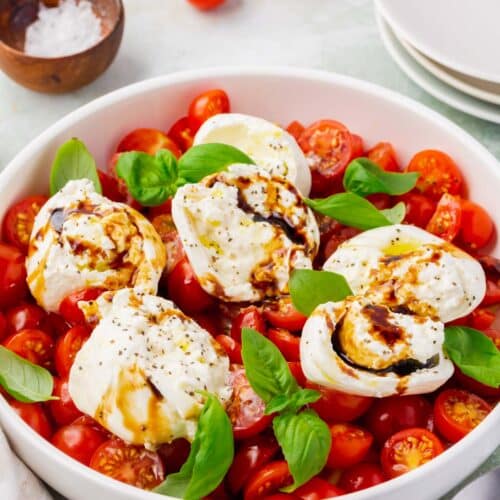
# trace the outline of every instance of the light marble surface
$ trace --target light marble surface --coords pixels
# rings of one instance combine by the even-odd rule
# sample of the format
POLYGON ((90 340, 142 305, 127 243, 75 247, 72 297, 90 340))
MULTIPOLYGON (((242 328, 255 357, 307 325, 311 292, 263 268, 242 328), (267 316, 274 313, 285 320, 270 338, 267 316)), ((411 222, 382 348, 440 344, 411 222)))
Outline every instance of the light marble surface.
POLYGON ((95 98, 122 86, 148 78, 180 70, 218 65, 239 65, 252 64, 298 66, 334 71, 374 82, 407 95, 439 111, 471 133, 500 159, 500 126, 470 117, 437 101, 412 83, 398 68, 385 51, 377 33, 372 0, 228 0, 227 6, 209 13, 199 13, 184 0, 124 0, 126 11, 126 25, 123 43, 117 58, 109 70, 94 83, 74 93, 60 96, 48 96, 31 92, 19 86, 0 73, 0 170, 30 140, 62 116, 95 98))

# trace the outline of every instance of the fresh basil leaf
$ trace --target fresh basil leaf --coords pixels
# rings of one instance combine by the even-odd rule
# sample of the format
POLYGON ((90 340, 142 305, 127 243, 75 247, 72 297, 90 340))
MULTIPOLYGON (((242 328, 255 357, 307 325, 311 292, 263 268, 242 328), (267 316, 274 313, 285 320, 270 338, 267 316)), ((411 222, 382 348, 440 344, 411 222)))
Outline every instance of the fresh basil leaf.
POLYGON ((246 375, 250 384, 255 392, 267 403, 271 401, 275 396, 287 396, 298 390, 298 385, 295 379, 292 375, 285 359, 278 348, 269 340, 263 335, 251 328, 242 328, 242 356, 245 368, 246 375))
POLYGON ((174 194, 176 190, 175 184, 177 180, 177 161, 174 155, 168 150, 160 150, 153 156, 143 152, 129 152, 121 154, 117 162, 116 169, 118 176, 125 181, 132 197, 144 206, 156 206, 161 204, 174 194))
POLYGON ((300 389, 296 392, 295 392, 290 395, 279 395, 274 397, 267 403, 265 413, 267 415, 283 411, 296 412, 305 405, 316 402, 321 396, 321 395, 318 391, 310 389, 300 389))
POLYGON ((480 331, 471 328, 459 326, 449 326, 445 328, 445 336, 444 349, 450 358, 464 374, 486 385, 497 388, 500 386, 500 351, 489 337, 480 331))
POLYGON ((27 403, 46 401, 52 399, 53 383, 53 378, 49 371, 44 368, 34 364, 19 356, 5 347, 0 346, 0 385, 14 398, 19 401, 27 403))
POLYGON ((357 228, 362 230, 366 230, 384 226, 391 225, 391 221, 369 201, 353 193, 338 193, 322 199, 304 199, 307 205, 317 212, 328 216, 336 220, 345 225, 357 228))
POLYGON ((312 313, 317 306, 332 301, 339 301, 352 294, 352 292, 345 278, 341 275, 333 272, 302 269, 295 269, 291 274, 289 281, 289 289, 293 305, 300 312, 308 316, 312 313))
POLYGON ((282 411, 288 408, 290 401, 290 396, 286 394, 280 394, 273 397, 269 400, 266 405, 265 414, 268 415, 282 411))
POLYGON ((231 422, 219 400, 213 395, 205 393, 207 399, 199 419, 198 426, 189 456, 179 472, 170 475, 153 491, 168 496, 172 496, 189 500, 197 500, 211 493, 221 483, 232 462, 234 454, 234 442, 231 422))
POLYGON ((93 182, 96 192, 102 193, 102 189, 97 170, 95 160, 89 152, 83 142, 75 138, 73 138, 64 143, 58 150, 51 168, 50 179, 50 191, 51 197, 61 189, 71 180, 88 179, 93 182))
POLYGON ((407 173, 387 172, 382 169, 376 164, 367 158, 357 158, 349 164, 344 174, 343 183, 346 190, 362 196, 378 193, 383 193, 391 195, 400 195, 406 193, 415 187, 419 174, 416 172, 407 173))
POLYGON ((404 202, 400 202, 395 205, 389 209, 381 210, 381 213, 393 224, 397 224, 401 223, 404 219, 406 215, 406 206, 404 202))
POLYGON ((273 419, 273 431, 282 450, 294 480, 292 485, 282 490, 286 492, 291 492, 306 482, 321 471, 326 463, 331 445, 331 433, 326 423, 312 410, 309 409, 297 414, 287 413, 278 416, 273 419))
POLYGON ((249 164, 254 164, 253 160, 237 148, 224 144, 211 143, 197 145, 190 148, 178 161, 179 185, 190 183, 197 183, 207 176, 227 169, 230 165, 238 163, 249 164))

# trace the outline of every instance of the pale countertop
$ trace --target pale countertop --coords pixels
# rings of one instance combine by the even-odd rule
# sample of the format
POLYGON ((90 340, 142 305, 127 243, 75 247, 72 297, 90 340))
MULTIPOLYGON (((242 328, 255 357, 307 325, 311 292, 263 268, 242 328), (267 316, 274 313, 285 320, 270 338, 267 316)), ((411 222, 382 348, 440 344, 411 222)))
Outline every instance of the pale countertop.
MULTIPOLYGON (((486 146, 500 160, 500 126, 474 118, 453 109, 431 97, 409 80, 390 58, 378 36, 372 0, 229 0, 226 6, 210 13, 201 13, 193 8, 184 0, 124 0, 126 12, 126 24, 123 43, 117 58, 109 70, 94 83, 74 93, 60 96, 51 96, 34 93, 19 86, 0 73, 0 170, 33 138, 62 116, 95 98, 122 86, 148 78, 180 70, 220 65, 268 65, 299 66, 332 71, 371 81, 409 96, 437 110, 462 127, 486 146)), ((496 462, 500 462, 500 452, 497 451, 496 462)))

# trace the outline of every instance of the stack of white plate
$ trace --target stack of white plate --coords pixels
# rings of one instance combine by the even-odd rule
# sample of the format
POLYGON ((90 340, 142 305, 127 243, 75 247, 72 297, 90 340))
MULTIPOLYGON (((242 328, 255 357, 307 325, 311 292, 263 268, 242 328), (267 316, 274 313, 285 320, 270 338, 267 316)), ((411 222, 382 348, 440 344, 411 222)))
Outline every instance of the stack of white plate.
POLYGON ((385 46, 395 61, 408 76, 431 95, 453 107, 474 116, 500 124, 500 0, 375 0, 377 20, 380 33, 385 46))

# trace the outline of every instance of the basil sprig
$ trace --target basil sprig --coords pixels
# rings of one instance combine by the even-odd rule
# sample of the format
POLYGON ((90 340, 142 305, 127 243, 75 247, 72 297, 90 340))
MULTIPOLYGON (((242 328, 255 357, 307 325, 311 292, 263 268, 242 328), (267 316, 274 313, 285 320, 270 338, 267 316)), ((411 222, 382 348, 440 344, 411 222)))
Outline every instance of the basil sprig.
POLYGON ((74 138, 61 145, 57 152, 51 168, 50 179, 50 194, 52 196, 65 186, 68 181, 87 178, 93 182, 96 192, 102 193, 102 189, 99 178, 95 161, 83 142, 74 138))
POLYGON ((116 165, 116 170, 119 177, 124 180, 133 198, 144 206, 156 206, 165 202, 169 197, 174 195, 178 188, 186 184, 199 182, 205 177, 214 173, 226 170, 231 165, 237 163, 251 164, 255 163, 249 157, 239 150, 231 146, 223 144, 203 144, 191 147, 178 161, 169 150, 161 150, 153 156, 140 152, 129 152, 121 154, 116 165))
POLYGON ((445 328, 445 336, 444 349, 450 358, 464 374, 486 385, 496 388, 500 387, 500 351, 489 337, 480 331, 471 328, 460 326, 449 326, 445 328))
POLYGON ((276 438, 288 463, 294 482, 286 491, 292 491, 307 481, 322 470, 326 463, 331 444, 331 436, 327 424, 311 409, 302 409, 304 405, 317 401, 321 394, 317 391, 300 388, 292 375, 285 359, 277 347, 260 333, 250 328, 242 328, 242 355, 247 377, 252 388, 266 402, 266 414, 281 412, 273 418, 273 427, 276 438))
POLYGON ((56 399, 52 397, 53 385, 53 378, 49 371, 44 368, 34 364, 19 356, 5 347, 0 346, 0 384, 12 397, 21 402, 30 403, 48 401, 46 400, 56 399))
POLYGON ((204 393, 207 399, 200 416, 196 433, 188 458, 178 473, 171 474, 158 486, 153 490, 157 493, 167 496, 172 496, 189 500, 197 500, 211 493, 221 483, 232 462, 234 454, 234 443, 231 423, 223 407, 215 395, 204 393))
POLYGON ((415 172, 407 173, 387 172, 382 169, 376 164, 367 158, 357 158, 349 164, 344 174, 343 183, 345 190, 363 196, 378 193, 383 193, 391 195, 400 195, 406 193, 415 187, 419 174, 415 172))

